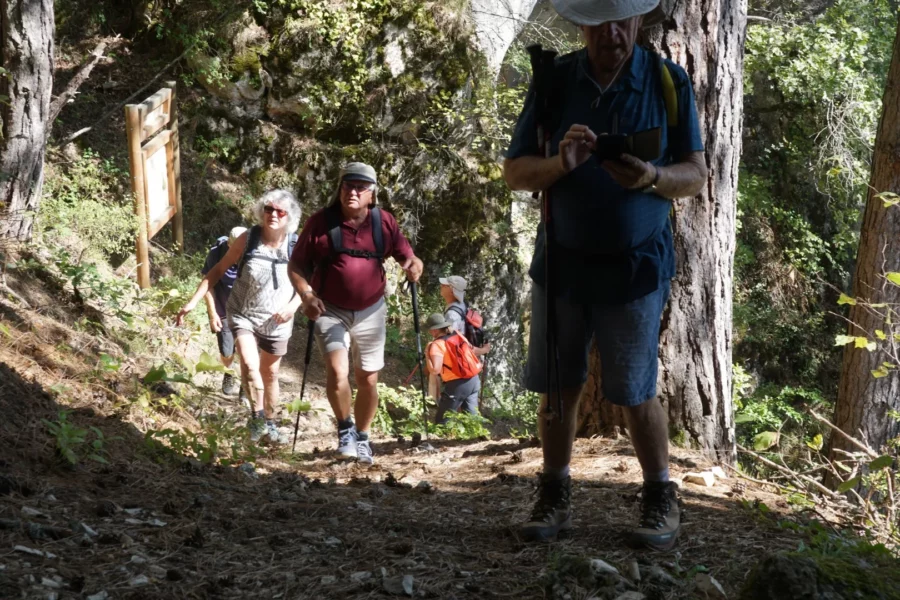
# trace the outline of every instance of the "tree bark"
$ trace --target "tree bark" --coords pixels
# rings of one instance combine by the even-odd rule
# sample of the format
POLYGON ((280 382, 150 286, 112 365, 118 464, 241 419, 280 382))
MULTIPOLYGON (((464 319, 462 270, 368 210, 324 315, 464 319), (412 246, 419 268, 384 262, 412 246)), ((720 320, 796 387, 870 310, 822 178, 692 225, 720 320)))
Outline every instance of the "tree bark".
POLYGON ((54 44, 54 16, 52 0, 0 0, 0 65, 8 72, 6 77, 0 77, 0 96, 6 96, 5 103, 0 104, 0 239, 10 238, 26 241, 31 237, 33 218, 38 209, 44 176, 44 159, 45 147, 51 124, 48 120, 52 89, 54 44))
MULTIPOLYGON (((845 346, 834 423, 843 431, 866 442, 878 452, 888 440, 900 436, 900 422, 887 414, 891 410, 900 411, 900 372, 895 368, 889 370, 887 376, 876 378, 871 374, 885 362, 895 363, 899 344, 892 334, 899 333, 896 308, 900 301, 900 287, 886 280, 884 273, 900 271, 900 206, 886 206, 878 194, 884 192, 900 193, 900 161, 897 154, 900 141, 900 25, 899 23, 883 100, 882 116, 876 139, 868 197, 864 213, 854 279, 853 293, 858 303, 851 307, 848 336, 865 336, 879 345, 872 353, 851 343, 845 346), (893 326, 881 314, 884 310, 868 308, 864 304, 888 303, 893 314, 893 326), (879 342, 875 331, 880 329, 887 333, 887 339, 879 342)), ((832 459, 841 458, 834 449, 853 451, 858 450, 841 436, 833 436, 831 444, 832 459)))
POLYGON ((485 55, 490 70, 496 76, 509 47, 527 23, 530 15, 539 0, 471 0, 470 8, 474 24, 476 42, 485 55))
MULTIPOLYGON (((662 3, 670 17, 661 27, 651 31, 649 41, 656 51, 684 67, 693 81, 709 173, 708 185, 697 198, 675 201, 674 233, 677 267, 670 300, 662 320, 659 359, 658 395, 669 415, 671 438, 677 443, 696 447, 720 460, 732 462, 735 454, 735 435, 731 393, 732 293, 736 194, 742 130, 742 70, 746 23, 746 2, 742 0, 687 0, 662 3)), ((590 373, 583 398, 579 428, 581 434, 599 433, 625 424, 623 413, 602 400, 599 357, 592 351, 590 373)))

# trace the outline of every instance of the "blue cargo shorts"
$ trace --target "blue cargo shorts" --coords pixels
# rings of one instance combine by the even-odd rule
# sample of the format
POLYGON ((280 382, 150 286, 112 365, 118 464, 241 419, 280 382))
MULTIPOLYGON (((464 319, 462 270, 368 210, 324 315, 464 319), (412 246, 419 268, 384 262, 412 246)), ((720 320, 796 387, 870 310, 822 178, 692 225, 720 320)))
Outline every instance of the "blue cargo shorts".
MULTIPOLYGON (((611 403, 621 406, 636 406, 656 396, 658 365, 658 352, 661 317, 670 294, 670 284, 667 280, 660 288, 644 297, 622 305, 588 305, 576 304, 563 298, 557 298, 555 306, 561 387, 565 389, 578 388, 586 382, 591 339, 595 338, 601 361, 601 382, 603 394, 611 403)), ((532 319, 525 378, 526 388, 537 393, 547 394, 546 369, 546 294, 543 288, 535 283, 532 288, 532 319)))

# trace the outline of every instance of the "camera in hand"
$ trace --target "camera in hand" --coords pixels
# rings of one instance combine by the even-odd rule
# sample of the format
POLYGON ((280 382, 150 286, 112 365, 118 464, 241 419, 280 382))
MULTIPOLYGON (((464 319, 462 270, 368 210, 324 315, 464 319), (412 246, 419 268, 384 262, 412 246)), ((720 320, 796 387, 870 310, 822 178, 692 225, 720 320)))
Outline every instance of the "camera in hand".
POLYGON ((661 151, 661 129, 658 127, 628 135, 622 134, 601 135, 597 137, 593 154, 600 160, 616 160, 623 154, 629 154, 645 161, 650 161, 658 159, 661 151))

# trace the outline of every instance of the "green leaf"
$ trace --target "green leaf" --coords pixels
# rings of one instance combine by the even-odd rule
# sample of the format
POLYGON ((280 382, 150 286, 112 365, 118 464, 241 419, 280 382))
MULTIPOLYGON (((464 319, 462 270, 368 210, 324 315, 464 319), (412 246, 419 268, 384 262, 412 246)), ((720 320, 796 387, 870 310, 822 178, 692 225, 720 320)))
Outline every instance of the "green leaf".
POLYGON ((10 330, 9 327, 2 323, 0 323, 0 333, 2 333, 8 338, 12 338, 12 335, 10 330))
POLYGON ((753 437, 753 446, 755 451, 763 451, 777 444, 779 436, 778 432, 769 431, 762 432, 753 437))
POLYGON ((217 358, 206 352, 202 352, 200 358, 195 367, 195 373, 210 372, 222 372, 227 369, 221 364, 217 358))
POLYGON ((893 457, 889 455, 884 455, 875 459, 869 463, 869 469, 874 471, 889 467, 893 464, 893 457))
POLYGON ((854 337, 855 347, 858 348, 865 348, 869 345, 869 340, 865 337, 861 336, 854 337))
POLYGON ((166 371, 164 366, 160 365, 151 369, 143 379, 143 383, 146 385, 150 385, 159 381, 164 381, 167 377, 166 371))
POLYGON ((855 336, 841 335, 837 335, 835 338, 835 346, 843 346, 851 343, 855 341, 855 336))
POLYGON ((848 491, 856 487, 860 483, 861 479, 859 476, 857 476, 840 484, 837 488, 838 493, 843 493, 848 491))
POLYGON ((884 275, 890 282, 896 285, 900 285, 900 273, 896 272, 888 272, 884 275))
POLYGON ((876 379, 885 377, 889 375, 889 370, 883 366, 871 371, 871 375, 876 379))
POLYGON ((872 352, 876 350, 877 346, 875 342, 874 341, 866 344, 866 349, 870 352, 872 352))
POLYGON ((847 304, 856 306, 857 302, 854 298, 850 297, 843 293, 841 293, 839 298, 837 302, 838 305, 843 305, 847 304))
POLYGON ((817 434, 812 440, 806 443, 808 447, 814 450, 819 451, 823 448, 823 438, 822 434, 817 434))
POLYGON ((878 339, 881 340, 886 340, 886 334, 881 330, 875 330, 875 334, 878 339))
POLYGON ((118 360, 111 356, 105 353, 101 353, 99 358, 100 358, 101 367, 103 371, 111 372, 115 372, 119 370, 121 364, 118 360))
POLYGON ((753 422, 757 421, 759 417, 756 415, 741 412, 741 413, 736 414, 735 419, 735 423, 744 423, 753 422))
POLYGON ((302 401, 299 397, 291 402, 287 405, 288 413, 291 414, 298 412, 309 412, 312 408, 311 403, 302 401))

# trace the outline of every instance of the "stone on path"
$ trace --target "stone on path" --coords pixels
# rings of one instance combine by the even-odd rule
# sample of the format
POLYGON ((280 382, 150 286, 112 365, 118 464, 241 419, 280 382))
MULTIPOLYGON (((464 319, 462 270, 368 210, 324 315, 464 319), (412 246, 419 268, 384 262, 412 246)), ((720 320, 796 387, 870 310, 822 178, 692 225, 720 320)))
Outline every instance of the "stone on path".
POLYGON ((687 473, 683 478, 684 483, 691 483, 707 487, 712 487, 715 482, 715 477, 712 472, 708 471, 702 472, 693 472, 687 473))

